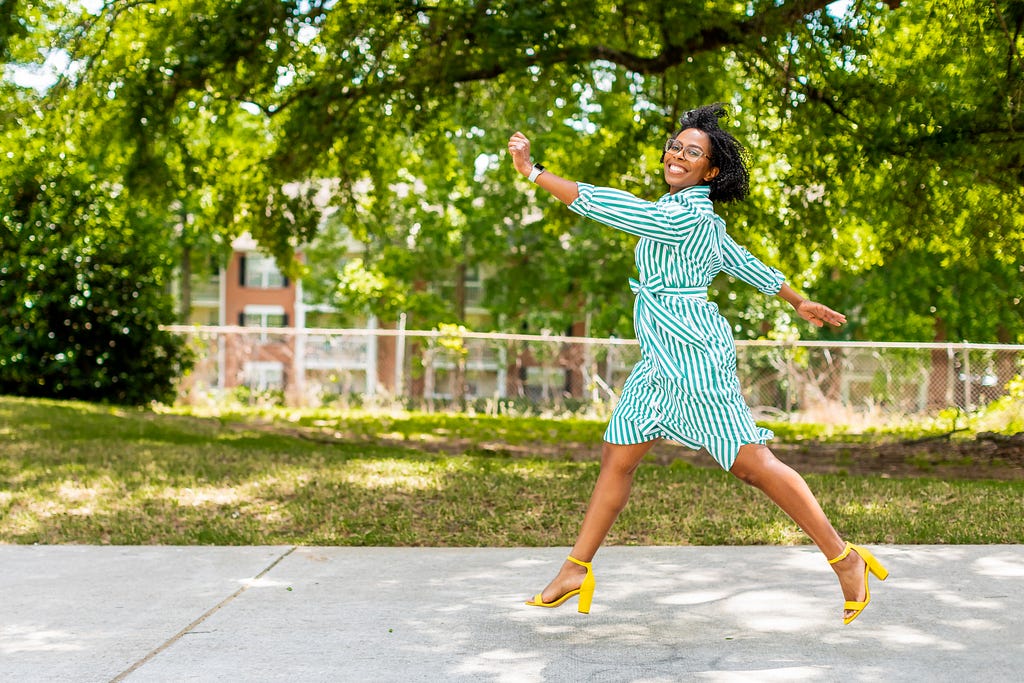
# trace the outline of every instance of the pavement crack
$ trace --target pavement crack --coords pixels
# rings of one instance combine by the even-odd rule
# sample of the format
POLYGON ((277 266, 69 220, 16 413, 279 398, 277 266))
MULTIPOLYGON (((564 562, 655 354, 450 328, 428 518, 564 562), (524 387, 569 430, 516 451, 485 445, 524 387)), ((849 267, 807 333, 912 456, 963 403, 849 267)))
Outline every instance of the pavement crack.
POLYGON ((166 641, 112 679, 110 683, 117 683, 124 680, 131 674, 136 671, 192 631, 199 625, 250 588, 254 583, 266 575, 295 550, 299 546, 293 546, 273 561, 258 574, 216 605, 204 613, 166 641))

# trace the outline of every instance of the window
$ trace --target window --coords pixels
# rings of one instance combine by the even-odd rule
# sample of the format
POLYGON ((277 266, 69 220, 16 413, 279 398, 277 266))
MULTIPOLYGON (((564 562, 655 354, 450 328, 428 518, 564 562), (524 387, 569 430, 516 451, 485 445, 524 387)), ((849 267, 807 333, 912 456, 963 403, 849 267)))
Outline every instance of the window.
MULTIPOLYGON (((283 307, 274 305, 246 305, 239 316, 239 325, 245 327, 253 327, 265 329, 283 327, 288 327, 288 317, 283 307)), ((265 331, 261 335, 261 341, 267 341, 267 335, 265 331)))
POLYGON ((243 364, 244 385, 254 390, 263 391, 270 389, 281 389, 284 385, 284 368, 282 363, 274 361, 248 361, 243 364))
MULTIPOLYGON (((466 266, 463 283, 464 287, 465 305, 467 309, 481 308, 484 297, 484 283, 476 266, 466 266)), ((458 284, 453 280, 432 283, 431 289, 448 302, 454 302, 458 284)))
POLYGON ((258 253, 250 252, 243 256, 241 261, 240 282, 243 287, 266 289, 288 287, 288 282, 277 266, 273 258, 262 255, 258 253))
POLYGON ((465 284, 466 294, 466 304, 468 308, 476 308, 482 305, 484 297, 484 284, 480 276, 479 270, 477 266, 469 266, 466 270, 465 284))

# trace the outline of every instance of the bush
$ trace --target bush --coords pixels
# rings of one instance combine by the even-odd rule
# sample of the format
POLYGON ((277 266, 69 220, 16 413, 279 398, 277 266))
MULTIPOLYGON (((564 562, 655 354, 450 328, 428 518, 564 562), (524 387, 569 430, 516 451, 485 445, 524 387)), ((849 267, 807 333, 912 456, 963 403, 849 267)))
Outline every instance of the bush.
POLYGON ((191 358, 183 339, 159 329, 161 324, 173 320, 173 306, 163 282, 169 265, 162 261, 159 226, 147 225, 144 212, 132 208, 128 198, 68 171, 40 183, 39 173, 23 172, 16 178, 6 178, 6 190, 0 194, 0 307, 4 312, 4 325, 0 331, 0 393, 34 397, 71 398, 130 405, 174 400, 176 379, 190 367, 191 358))
POLYGON ((1009 382, 1006 387, 1006 394, 985 406, 974 419, 972 426, 976 431, 987 431, 1011 434, 1024 432, 1024 376, 1018 375, 1009 382))

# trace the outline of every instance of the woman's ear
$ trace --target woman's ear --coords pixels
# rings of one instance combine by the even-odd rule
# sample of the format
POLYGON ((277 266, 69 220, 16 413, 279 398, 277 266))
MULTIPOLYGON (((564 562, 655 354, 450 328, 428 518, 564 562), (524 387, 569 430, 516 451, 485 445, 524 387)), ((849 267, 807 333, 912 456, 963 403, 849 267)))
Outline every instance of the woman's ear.
POLYGON ((711 168, 704 176, 704 181, 709 182, 719 175, 720 170, 717 166, 711 168))

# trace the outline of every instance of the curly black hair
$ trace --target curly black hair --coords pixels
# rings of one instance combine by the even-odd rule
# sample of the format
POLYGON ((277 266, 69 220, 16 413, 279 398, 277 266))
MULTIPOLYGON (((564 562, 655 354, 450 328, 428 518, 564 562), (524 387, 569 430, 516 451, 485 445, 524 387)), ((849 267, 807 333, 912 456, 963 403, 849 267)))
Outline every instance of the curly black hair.
POLYGON ((720 168, 718 175, 709 182, 710 190, 709 199, 714 202, 730 202, 744 199, 749 194, 749 173, 747 167, 747 154, 743 146, 733 135, 719 127, 718 120, 728 115, 722 103, 714 103, 687 111, 679 119, 680 129, 675 133, 675 137, 684 130, 693 128, 702 131, 710 137, 711 143, 710 160, 711 166, 720 168))

